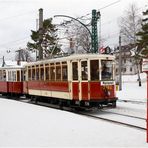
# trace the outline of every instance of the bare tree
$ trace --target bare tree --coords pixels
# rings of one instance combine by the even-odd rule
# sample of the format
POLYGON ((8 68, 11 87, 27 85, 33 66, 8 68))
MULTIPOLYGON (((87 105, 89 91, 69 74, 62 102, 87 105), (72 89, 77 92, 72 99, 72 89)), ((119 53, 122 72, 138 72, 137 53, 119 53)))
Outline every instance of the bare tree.
POLYGON ((122 42, 128 44, 136 44, 136 41, 138 37, 136 35, 141 29, 142 16, 139 14, 139 10, 135 3, 131 4, 130 4, 128 9, 126 9, 123 16, 121 17, 120 17, 119 21, 119 25, 121 33, 122 38, 122 42))
POLYGON ((141 86, 140 69, 140 65, 141 59, 138 55, 138 48, 136 48, 136 44, 138 37, 136 34, 141 30, 141 27, 142 17, 139 13, 139 10, 135 3, 134 3, 130 5, 129 4, 129 8, 125 10, 124 15, 120 18, 119 23, 120 31, 122 40, 122 44, 127 45, 129 45, 133 47, 132 52, 134 52, 133 56, 135 60, 135 63, 137 67, 137 72, 139 84, 139 86, 141 86))
POLYGON ((73 40, 75 46, 75 50, 80 50, 78 51, 73 51, 76 52, 90 52, 91 46, 91 37, 88 31, 85 27, 80 24, 76 22, 71 22, 73 23, 69 24, 69 26, 65 33, 66 35, 70 36, 73 40))

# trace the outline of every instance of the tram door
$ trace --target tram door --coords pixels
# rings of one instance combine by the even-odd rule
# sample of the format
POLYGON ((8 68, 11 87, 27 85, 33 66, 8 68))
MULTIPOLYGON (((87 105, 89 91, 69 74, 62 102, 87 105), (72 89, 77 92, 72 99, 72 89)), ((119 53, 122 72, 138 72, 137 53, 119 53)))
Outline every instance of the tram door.
POLYGON ((79 100, 79 77, 78 70, 79 66, 77 60, 76 62, 72 62, 72 96, 74 100, 79 100))
POLYGON ((89 91, 88 76, 88 64, 87 60, 83 61, 80 61, 72 62, 72 89, 73 99, 76 100, 88 100, 89 98, 89 91))
POLYGON ((88 62, 86 59, 85 61, 81 61, 81 69, 80 73, 81 71, 80 77, 81 75, 80 82, 80 86, 81 92, 80 90, 81 95, 80 93, 81 99, 82 100, 88 100, 89 98, 89 90, 88 75, 88 62))

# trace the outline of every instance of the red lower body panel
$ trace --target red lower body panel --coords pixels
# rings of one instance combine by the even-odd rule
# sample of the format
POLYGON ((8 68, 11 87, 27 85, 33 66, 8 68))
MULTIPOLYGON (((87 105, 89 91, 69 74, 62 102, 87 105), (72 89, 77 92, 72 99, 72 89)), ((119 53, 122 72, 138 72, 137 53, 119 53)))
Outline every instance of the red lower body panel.
POLYGON ((24 89, 26 93, 27 91, 26 89, 41 90, 51 91, 55 91, 68 92, 69 90, 68 82, 52 82, 54 81, 50 82, 38 81, 33 81, 29 82, 24 82, 24 89))
POLYGON ((3 93, 7 93, 8 91, 8 83, 3 81, 0 81, 0 92, 3 93))
POLYGON ((23 82, 8 82, 8 92, 11 93, 22 94, 23 92, 23 82))

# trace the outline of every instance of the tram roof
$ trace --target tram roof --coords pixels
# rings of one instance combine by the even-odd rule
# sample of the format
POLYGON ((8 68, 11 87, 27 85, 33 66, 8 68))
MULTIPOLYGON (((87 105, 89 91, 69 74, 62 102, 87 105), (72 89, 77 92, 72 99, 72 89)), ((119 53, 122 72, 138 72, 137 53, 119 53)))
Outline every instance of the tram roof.
POLYGON ((115 56, 111 55, 103 54, 75 54, 67 56, 66 56, 54 58, 44 60, 40 61, 32 62, 26 64, 27 66, 32 65, 44 64, 54 62, 62 62, 72 60, 78 60, 93 59, 102 59, 115 60, 115 56))
POLYGON ((0 70, 15 70, 13 69, 18 70, 25 68, 23 67, 25 66, 20 66, 14 65, 16 66, 10 66, 6 67, 8 66, 2 67, 0 67, 0 70))

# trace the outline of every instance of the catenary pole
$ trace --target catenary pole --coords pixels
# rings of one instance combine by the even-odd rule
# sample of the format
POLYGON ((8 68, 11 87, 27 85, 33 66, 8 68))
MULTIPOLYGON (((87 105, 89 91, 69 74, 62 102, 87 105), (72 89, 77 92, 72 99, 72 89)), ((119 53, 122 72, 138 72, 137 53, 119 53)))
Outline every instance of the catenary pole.
POLYGON ((121 45, 121 35, 119 35, 119 90, 122 90, 122 59, 120 58, 122 58, 121 45))
POLYGON ((92 19, 91 23, 92 29, 92 33, 87 26, 79 20, 70 16, 64 15, 56 15, 53 17, 66 17, 74 20, 78 22, 85 28, 86 28, 86 29, 88 32, 91 38, 91 47, 92 45, 90 52, 95 53, 98 51, 98 40, 97 25, 97 21, 100 17, 100 12, 95 11, 97 10, 92 10, 92 19))

